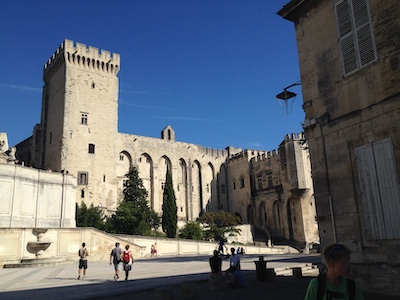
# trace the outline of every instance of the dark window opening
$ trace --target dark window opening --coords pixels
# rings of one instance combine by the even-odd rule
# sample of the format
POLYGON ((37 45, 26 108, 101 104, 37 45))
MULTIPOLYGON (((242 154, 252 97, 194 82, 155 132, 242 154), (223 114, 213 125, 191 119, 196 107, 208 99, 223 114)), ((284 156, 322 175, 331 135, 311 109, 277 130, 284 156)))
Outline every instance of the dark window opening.
POLYGON ((78 185, 87 185, 88 183, 88 173, 86 172, 78 172, 78 185))
POLYGON ((88 123, 88 114, 84 113, 82 113, 81 116, 81 124, 83 125, 87 125, 88 123))
POLYGON ((88 151, 89 153, 94 154, 95 152, 95 145, 93 144, 89 144, 88 151))

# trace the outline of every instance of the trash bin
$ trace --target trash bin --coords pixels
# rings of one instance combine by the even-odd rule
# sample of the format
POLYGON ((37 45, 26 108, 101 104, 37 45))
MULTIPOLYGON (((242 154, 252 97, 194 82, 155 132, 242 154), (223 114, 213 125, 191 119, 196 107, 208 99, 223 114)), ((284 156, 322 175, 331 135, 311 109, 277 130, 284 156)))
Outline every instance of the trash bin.
POLYGON ((256 272, 257 280, 260 282, 265 282, 267 279, 267 261, 264 261, 264 260, 263 256, 260 256, 258 261, 254 261, 256 266, 256 272))

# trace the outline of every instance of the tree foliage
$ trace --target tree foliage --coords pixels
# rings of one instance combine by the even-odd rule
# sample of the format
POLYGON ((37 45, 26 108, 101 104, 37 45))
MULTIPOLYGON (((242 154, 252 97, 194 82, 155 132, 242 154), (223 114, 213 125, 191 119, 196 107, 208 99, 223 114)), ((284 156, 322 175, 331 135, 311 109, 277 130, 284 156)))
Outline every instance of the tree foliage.
POLYGON ((180 229, 179 237, 185 239, 202 240, 204 235, 204 231, 200 224, 197 222, 189 222, 185 224, 183 228, 180 229))
POLYGON ((225 240, 225 233, 240 233, 240 229, 234 227, 240 223, 240 219, 236 216, 229 212, 221 210, 217 212, 207 212, 201 215, 198 219, 199 222, 202 223, 205 229, 204 233, 206 238, 208 239, 221 240, 225 240))
POLYGON ((125 186, 123 192, 124 198, 119 205, 116 214, 109 218, 107 224, 107 231, 128 234, 136 234, 147 235, 151 234, 151 230, 157 228, 160 223, 160 219, 157 213, 149 207, 147 199, 148 194, 138 173, 137 169, 133 166, 126 175, 129 179, 125 182, 125 186))
POLYGON ((175 194, 173 187, 172 178, 169 170, 167 170, 166 177, 166 181, 163 194, 163 202, 162 209, 163 213, 162 218, 162 230, 166 233, 167 237, 175 238, 177 230, 177 208, 175 194))
POLYGON ((76 226, 79 227, 93 227, 102 230, 104 230, 105 226, 103 212, 98 207, 94 207, 93 203, 91 204, 89 208, 88 208, 86 204, 82 201, 81 206, 76 205, 76 226))

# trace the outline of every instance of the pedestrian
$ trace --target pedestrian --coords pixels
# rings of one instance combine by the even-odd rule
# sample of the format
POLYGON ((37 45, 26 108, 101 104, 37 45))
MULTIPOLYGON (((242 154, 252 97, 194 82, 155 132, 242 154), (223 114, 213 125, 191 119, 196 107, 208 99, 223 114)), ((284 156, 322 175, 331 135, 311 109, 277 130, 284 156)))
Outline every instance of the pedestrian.
POLYGON ((230 264, 230 268, 237 270, 240 270, 240 259, 238 254, 235 254, 235 248, 232 247, 231 249, 230 264))
POLYGON ((211 268, 211 273, 219 273, 221 272, 222 264, 222 259, 219 257, 217 249, 213 251, 213 256, 209 259, 209 263, 211 268))
POLYGON ((123 268, 125 272, 125 280, 128 280, 129 272, 132 268, 133 261, 133 257, 131 251, 129 250, 130 246, 126 244, 125 249, 121 255, 121 257, 123 261, 123 268))
POLYGON ((121 266, 122 262, 121 256, 122 252, 122 250, 120 247, 120 243, 118 242, 115 243, 115 248, 112 249, 110 256, 110 266, 113 262, 115 272, 114 279, 116 282, 119 278, 119 270, 121 266))
POLYGON ((222 254, 224 254, 224 247, 227 248, 225 245, 225 243, 223 239, 221 239, 218 244, 218 252, 222 254))
POLYGON ((319 276, 310 281, 305 298, 305 300, 334 299, 359 300, 363 299, 360 289, 354 280, 347 278, 350 272, 350 257, 351 251, 345 246, 341 244, 335 243, 326 247, 323 252, 323 256, 327 269, 327 273, 319 276))
POLYGON ((152 243, 151 248, 151 257, 155 256, 154 255, 154 246, 152 243))
POLYGON ((157 243, 155 243, 153 249, 153 256, 157 256, 157 243))
POLYGON ((81 277, 81 272, 83 268, 83 278, 86 278, 86 272, 88 265, 87 260, 87 256, 89 256, 89 252, 86 248, 86 245, 83 241, 82 245, 83 246, 79 249, 78 254, 80 258, 79 258, 78 277, 78 281, 81 277))
POLYGON ((222 260, 217 250, 213 250, 213 256, 209 259, 209 263, 211 268, 211 272, 209 278, 210 286, 210 290, 218 290, 222 287, 223 283, 223 277, 221 272, 222 266, 222 260))

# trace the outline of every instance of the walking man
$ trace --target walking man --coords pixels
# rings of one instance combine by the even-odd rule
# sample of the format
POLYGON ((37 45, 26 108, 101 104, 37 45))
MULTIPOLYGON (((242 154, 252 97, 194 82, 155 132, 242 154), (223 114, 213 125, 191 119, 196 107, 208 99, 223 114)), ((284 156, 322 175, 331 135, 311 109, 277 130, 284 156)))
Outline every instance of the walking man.
POLYGON ((87 256, 89 256, 89 252, 86 248, 85 246, 86 246, 84 242, 83 242, 81 247, 78 252, 79 257, 80 257, 79 261, 78 274, 78 280, 80 280, 82 268, 83 270, 83 278, 86 278, 86 271, 88 266, 87 261, 87 256))
POLYGON ((115 247, 116 248, 112 249, 110 256, 110 265, 113 263, 115 271, 114 279, 116 282, 119 278, 119 270, 122 264, 121 253, 122 255, 122 250, 120 247, 120 243, 118 242, 115 243, 115 247))

